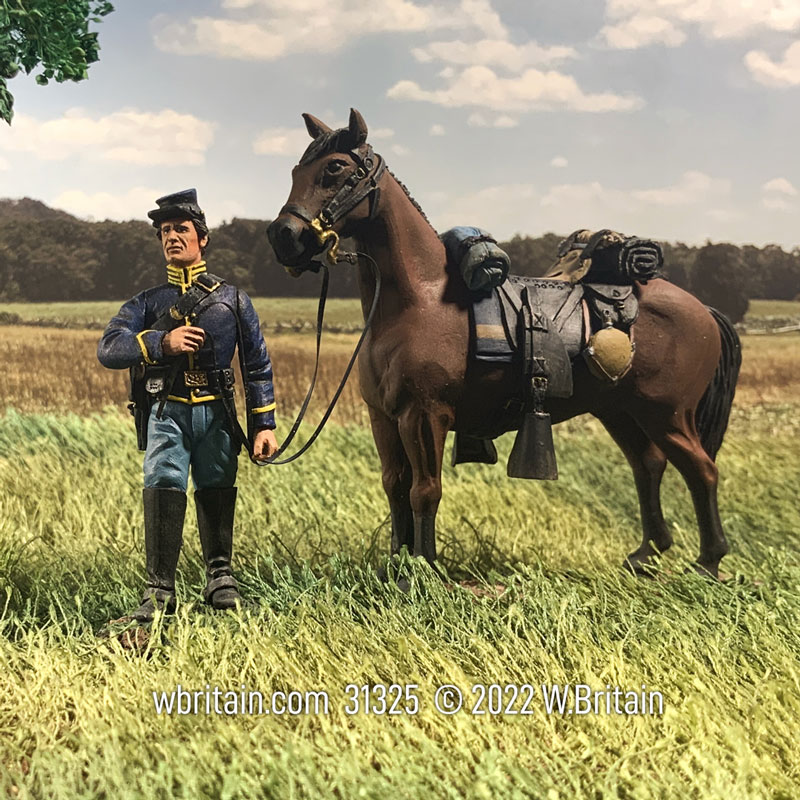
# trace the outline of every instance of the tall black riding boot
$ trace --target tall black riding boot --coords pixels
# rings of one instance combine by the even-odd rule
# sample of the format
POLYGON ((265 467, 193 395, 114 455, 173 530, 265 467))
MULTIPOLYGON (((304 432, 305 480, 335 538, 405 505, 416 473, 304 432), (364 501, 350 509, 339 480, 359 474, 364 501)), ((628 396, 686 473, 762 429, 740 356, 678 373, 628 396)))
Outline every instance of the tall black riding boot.
POLYGON ((143 493, 146 565, 148 584, 141 604, 130 616, 141 622, 152 622, 156 607, 170 614, 175 610, 175 573, 182 543, 182 533, 187 499, 184 491, 170 488, 144 488, 143 493))
POLYGON ((217 609, 235 608, 241 601, 237 582, 231 572, 232 545, 234 514, 237 492, 236 486, 229 488, 208 488, 194 491, 200 537, 206 567, 207 583, 204 592, 205 601, 217 609))

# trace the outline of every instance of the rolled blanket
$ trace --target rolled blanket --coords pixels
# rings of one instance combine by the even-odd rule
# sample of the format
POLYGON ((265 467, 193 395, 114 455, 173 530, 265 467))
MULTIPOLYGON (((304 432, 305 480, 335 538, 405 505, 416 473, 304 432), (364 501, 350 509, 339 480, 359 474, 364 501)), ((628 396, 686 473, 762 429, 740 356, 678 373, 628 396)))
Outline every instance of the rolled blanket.
POLYGON ((663 265, 663 252, 658 242, 632 237, 625 240, 621 247, 619 255, 619 269, 621 276, 630 281, 645 282, 658 276, 663 265))
POLYGON ((560 243, 557 254, 558 259, 544 277, 569 281, 573 283, 583 280, 587 282, 629 284, 635 281, 644 282, 658 276, 663 265, 663 253, 657 242, 636 237, 628 237, 620 233, 606 229, 594 232, 581 228, 560 243))
POLYGON ((448 260, 457 265, 468 288, 472 291, 487 291, 503 283, 508 275, 510 267, 510 258, 497 244, 496 240, 484 230, 473 227, 462 226, 447 230, 441 237, 447 252, 448 260))

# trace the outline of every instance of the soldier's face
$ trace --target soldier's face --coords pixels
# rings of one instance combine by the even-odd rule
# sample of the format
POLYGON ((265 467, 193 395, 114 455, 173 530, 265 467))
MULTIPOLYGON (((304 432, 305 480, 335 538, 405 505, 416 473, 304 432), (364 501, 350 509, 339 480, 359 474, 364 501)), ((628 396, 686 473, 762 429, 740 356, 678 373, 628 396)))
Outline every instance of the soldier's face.
POLYGON ((205 246, 207 240, 205 236, 199 239, 194 225, 190 220, 167 220, 160 225, 162 247, 166 259, 169 264, 176 266, 192 266, 202 260, 201 247, 205 246))

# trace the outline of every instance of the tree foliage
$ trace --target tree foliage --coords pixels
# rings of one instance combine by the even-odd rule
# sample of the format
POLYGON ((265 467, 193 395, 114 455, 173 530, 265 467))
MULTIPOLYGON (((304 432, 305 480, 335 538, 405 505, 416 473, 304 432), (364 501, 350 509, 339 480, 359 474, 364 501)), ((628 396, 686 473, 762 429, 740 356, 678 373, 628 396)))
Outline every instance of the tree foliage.
MULTIPOLYGON (((0 301, 121 300, 164 280, 164 257, 152 226, 146 221, 88 222, 30 199, 0 200, 0 301)), ((793 299, 800 294, 800 249, 787 252, 775 245, 738 247, 730 244, 709 244, 701 248, 681 244, 662 243, 665 256, 665 275, 671 282, 690 290, 737 321, 746 310, 748 298, 793 299)), ((267 221, 236 218, 211 230, 208 254, 209 268, 255 296, 317 296, 320 282, 312 277, 292 278, 278 263, 266 235, 267 221)), ((554 262, 561 237, 549 232, 541 237, 516 236, 499 244, 510 255, 513 273, 541 277, 554 262)), ((331 271, 330 297, 355 297, 359 293, 357 268, 342 263, 331 271)), ((345 240, 343 249, 353 249, 354 244, 345 240)))
POLYGON ((112 4, 106 0, 0 0, 0 117, 10 124, 13 114, 13 99, 6 82, 16 76, 20 69, 29 74, 41 65, 42 71, 35 77, 38 84, 45 85, 52 79, 58 82, 83 80, 88 77, 88 66, 99 59, 99 47, 97 33, 88 31, 90 22, 96 23, 113 10, 112 4))
POLYGON ((740 321, 747 311, 749 304, 748 289, 753 280, 748 274, 747 263, 740 249, 732 244, 715 244, 707 243, 697 254, 691 277, 691 290, 701 301, 716 308, 727 316, 734 323, 740 321))

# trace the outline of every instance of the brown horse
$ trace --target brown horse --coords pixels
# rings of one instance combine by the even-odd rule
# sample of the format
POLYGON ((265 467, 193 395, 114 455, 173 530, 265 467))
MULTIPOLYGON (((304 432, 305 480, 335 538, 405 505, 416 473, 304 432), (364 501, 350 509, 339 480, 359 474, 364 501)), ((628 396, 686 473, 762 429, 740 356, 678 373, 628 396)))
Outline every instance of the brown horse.
MULTIPOLYGON (((490 439, 520 426, 521 414, 508 412, 508 402, 519 395, 520 378, 512 372, 513 365, 479 362, 468 358, 470 294, 461 276, 448 264, 443 244, 418 205, 367 143, 367 128, 361 115, 352 109, 348 127, 335 131, 311 115, 303 114, 312 142, 292 173, 293 185, 287 202, 267 232, 280 263, 297 271, 323 250, 323 240, 333 232, 350 237, 377 263, 383 281, 379 305, 359 360, 360 390, 368 407, 391 513, 393 555, 403 547, 432 564, 436 558, 435 519, 442 492, 441 469, 448 430, 490 439)), ((574 393, 569 399, 548 399, 546 408, 555 423, 587 412, 598 418, 627 457, 634 473, 643 525, 643 542, 624 564, 638 574, 646 574, 655 557, 669 548, 673 539, 661 513, 660 484, 668 460, 679 470, 691 491, 700 531, 698 571, 717 577, 719 562, 728 550, 717 507, 718 472, 714 459, 726 428, 740 363, 739 341, 728 321, 667 280, 657 279, 635 286, 641 309, 633 331, 636 347, 632 370, 614 387, 592 376, 581 358, 573 362, 574 393)), ((363 262, 360 268, 361 303, 366 315, 375 290, 374 276, 363 262)))

